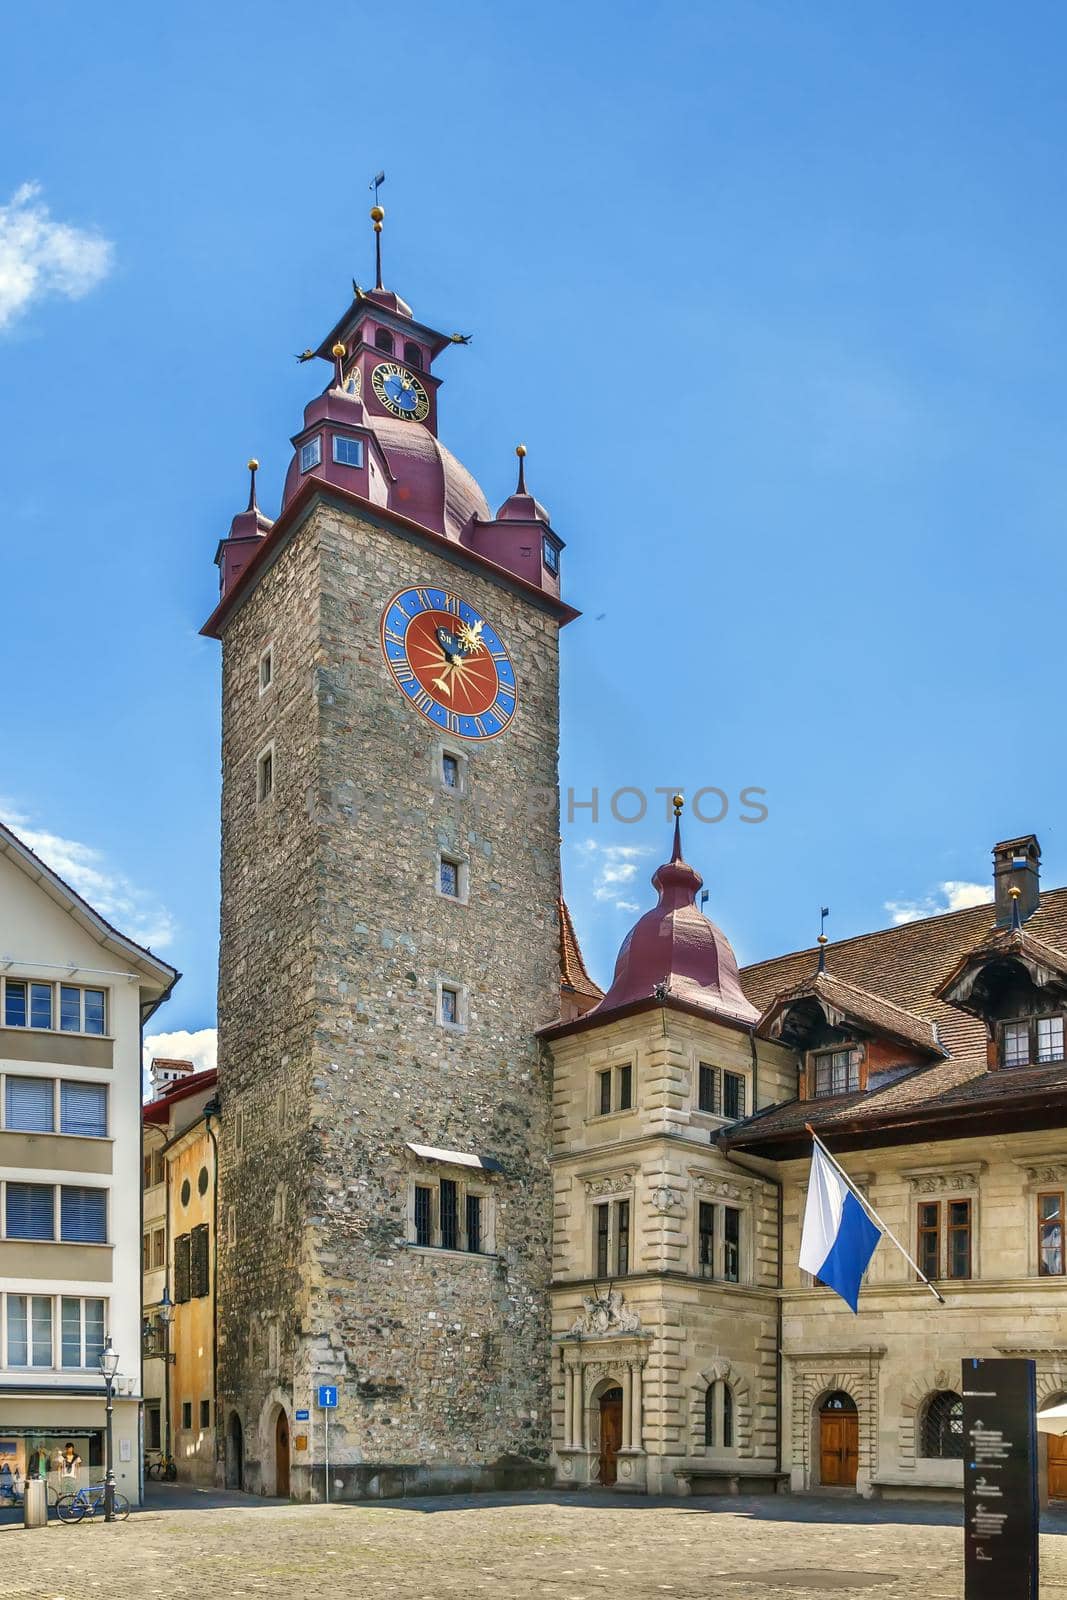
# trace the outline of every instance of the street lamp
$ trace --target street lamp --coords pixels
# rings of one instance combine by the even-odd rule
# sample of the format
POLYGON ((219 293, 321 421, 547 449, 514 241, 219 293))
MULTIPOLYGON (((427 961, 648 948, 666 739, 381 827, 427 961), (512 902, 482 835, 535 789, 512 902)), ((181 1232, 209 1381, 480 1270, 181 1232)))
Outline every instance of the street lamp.
POLYGON ((169 1337, 173 1314, 173 1305, 169 1293, 169 1287, 165 1281, 161 1299, 159 1303, 158 1320, 162 1334, 163 1384, 163 1426, 162 1449, 164 1461, 171 1459, 170 1440, 170 1388, 169 1367, 172 1359, 169 1348, 169 1337))
POLYGON ((106 1522, 114 1522, 114 1496, 115 1492, 113 1462, 113 1442, 112 1421, 114 1381, 119 1362, 118 1354, 114 1350, 109 1336, 101 1353, 99 1364, 106 1383, 106 1460, 104 1505, 106 1522))

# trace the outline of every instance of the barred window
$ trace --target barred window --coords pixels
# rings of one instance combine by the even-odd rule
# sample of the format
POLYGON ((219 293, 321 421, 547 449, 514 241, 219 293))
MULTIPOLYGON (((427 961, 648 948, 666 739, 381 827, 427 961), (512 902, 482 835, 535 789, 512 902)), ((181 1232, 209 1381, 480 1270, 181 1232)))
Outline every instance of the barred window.
POLYGON ((440 1183, 440 1223, 442 1248, 453 1250, 458 1249, 458 1223, 457 1186, 455 1181, 443 1178, 440 1183))
POLYGON ((715 1383, 707 1385, 704 1400, 704 1441, 705 1447, 713 1447, 715 1443, 715 1383))
POLYGON ((481 1253, 482 1225, 482 1198, 477 1195, 467 1194, 466 1202, 467 1249, 474 1253, 481 1253))
POLYGON ((723 1113, 726 1117, 737 1120, 745 1116, 745 1099, 746 1083, 743 1075, 728 1071, 724 1073, 723 1090, 723 1113))
POLYGON ((920 1454, 927 1458, 954 1460, 963 1459, 963 1405, 961 1396, 953 1391, 940 1391, 931 1396, 924 1410, 920 1432, 920 1454))
POLYGON ((429 1187, 416 1186, 414 1195, 415 1203, 415 1241, 418 1246, 429 1247, 432 1242, 432 1192, 429 1187))
POLYGON ((715 1208, 713 1204, 701 1201, 699 1205, 698 1222, 698 1261, 700 1277, 714 1278, 715 1216, 715 1208))
POLYGON ((707 1063, 701 1062, 698 1069, 698 1110, 718 1115, 721 1105, 720 1096, 719 1073, 716 1067, 707 1063))

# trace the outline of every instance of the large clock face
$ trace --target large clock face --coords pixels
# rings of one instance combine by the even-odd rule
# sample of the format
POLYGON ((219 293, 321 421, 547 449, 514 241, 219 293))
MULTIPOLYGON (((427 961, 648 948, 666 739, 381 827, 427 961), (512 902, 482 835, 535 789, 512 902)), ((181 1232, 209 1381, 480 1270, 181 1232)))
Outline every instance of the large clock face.
POLYGON ((382 405, 396 417, 418 421, 425 420, 429 412, 429 398, 422 382, 402 366, 389 362, 383 362, 375 366, 370 377, 375 394, 382 405))
POLYGON ((516 679, 510 656, 495 630, 471 605, 449 590, 437 588, 411 588, 400 591, 388 602, 381 619, 381 644, 385 660, 401 693, 435 727, 468 740, 486 740, 498 736, 511 724, 516 708, 516 679))

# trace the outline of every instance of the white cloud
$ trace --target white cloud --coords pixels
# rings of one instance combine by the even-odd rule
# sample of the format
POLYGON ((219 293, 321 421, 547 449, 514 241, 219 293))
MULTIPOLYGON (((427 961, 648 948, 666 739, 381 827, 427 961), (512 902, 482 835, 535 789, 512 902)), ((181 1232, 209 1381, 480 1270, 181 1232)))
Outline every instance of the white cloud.
POLYGON ((10 804, 0 800, 0 820, 13 829, 21 840, 38 855, 103 917, 129 938, 158 952, 172 943, 176 926, 172 914, 149 893, 141 889, 122 874, 110 868, 102 852, 88 845, 31 826, 28 819, 10 804))
POLYGON ((988 885, 957 880, 948 880, 941 883, 936 894, 929 894, 918 900, 885 902, 885 909, 890 913, 894 924, 901 925, 942 913, 970 908, 992 902, 994 897, 992 887, 988 885))
POLYGON ((0 205, 0 330, 10 326, 34 301, 53 295, 80 300, 110 273, 114 255, 114 245, 98 233, 54 220, 41 197, 40 185, 29 181, 16 190, 7 204, 0 205))
POLYGON ((157 1057, 171 1059, 192 1061, 198 1071, 212 1069, 217 1066, 217 1030, 211 1027, 193 1031, 181 1030, 149 1036, 143 1041, 143 1063, 146 1073, 150 1066, 152 1059, 157 1057))
POLYGON ((577 851, 595 868, 593 895, 595 900, 613 905, 616 909, 631 913, 640 910, 639 904, 626 896, 625 890, 636 881, 641 861, 653 853, 650 846, 603 845, 592 839, 587 839, 576 846, 577 851))

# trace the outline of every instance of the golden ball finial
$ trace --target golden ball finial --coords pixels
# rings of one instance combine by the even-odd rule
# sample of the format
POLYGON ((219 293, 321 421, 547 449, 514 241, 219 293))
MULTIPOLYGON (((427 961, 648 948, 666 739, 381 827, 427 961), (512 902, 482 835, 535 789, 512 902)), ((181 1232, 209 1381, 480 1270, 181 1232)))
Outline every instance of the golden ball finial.
POLYGON ((1009 894, 1012 899, 1016 900, 1020 898, 1022 894, 1022 890, 1016 885, 1012 885, 1009 889, 1009 894))
POLYGON ((516 456, 523 459, 527 454, 527 447, 521 443, 516 446, 515 451, 516 456))
POLYGON ((675 818, 679 817, 684 807, 684 796, 679 793, 674 795, 672 803, 673 803, 675 818))
POLYGON ((375 225, 376 230, 380 228, 385 215, 384 208, 376 204, 370 210, 370 217, 375 225))
POLYGON ((339 359, 344 357, 347 353, 345 344, 339 341, 333 345, 331 353, 334 357, 339 359))
POLYGON ((828 937, 824 934, 820 934, 817 939, 817 943, 822 946, 825 946, 829 941, 828 937))
POLYGON ((248 470, 253 471, 258 470, 260 463, 255 457, 249 459, 247 464, 248 470))

